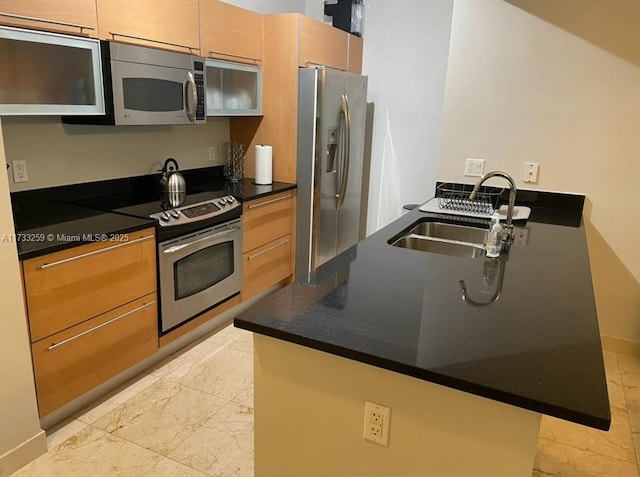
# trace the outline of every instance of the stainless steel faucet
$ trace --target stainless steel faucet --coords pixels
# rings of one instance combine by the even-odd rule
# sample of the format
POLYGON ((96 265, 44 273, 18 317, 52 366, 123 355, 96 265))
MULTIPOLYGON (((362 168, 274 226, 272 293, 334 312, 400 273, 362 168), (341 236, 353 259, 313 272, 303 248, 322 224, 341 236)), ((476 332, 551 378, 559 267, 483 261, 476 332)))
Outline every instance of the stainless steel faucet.
POLYGON ((510 188, 506 225, 503 226, 506 234, 505 240, 509 246, 513 242, 514 236, 514 230, 512 222, 515 205, 516 193, 516 185, 512 177, 504 172, 500 171, 493 171, 486 174, 481 178, 478 181, 475 185, 469 197, 470 200, 474 200, 480 188, 485 181, 493 177, 501 177, 508 181, 510 188))

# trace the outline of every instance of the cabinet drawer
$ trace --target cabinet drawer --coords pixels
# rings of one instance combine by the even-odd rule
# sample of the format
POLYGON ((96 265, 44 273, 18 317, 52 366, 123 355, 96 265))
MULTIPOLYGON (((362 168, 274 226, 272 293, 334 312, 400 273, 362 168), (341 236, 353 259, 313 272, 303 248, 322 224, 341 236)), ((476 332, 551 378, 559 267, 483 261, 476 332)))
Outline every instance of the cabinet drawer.
POLYGON ((247 252, 272 241, 276 239, 292 233, 292 218, 293 190, 280 194, 269 196, 243 204, 243 252, 247 252))
POLYGON ((257 294, 291 275, 292 271, 292 235, 287 235, 249 252, 244 254, 243 259, 243 280, 242 299, 243 301, 257 294))
POLYGON ((24 261, 23 266, 31 338, 33 342, 151 293, 156 291, 156 258, 154 230, 149 229, 129 234, 128 242, 106 242, 94 243, 24 261))
POLYGON ((156 295, 152 294, 37 342, 32 345, 34 372, 40 416, 45 415, 130 367, 158 350, 158 333, 156 295))

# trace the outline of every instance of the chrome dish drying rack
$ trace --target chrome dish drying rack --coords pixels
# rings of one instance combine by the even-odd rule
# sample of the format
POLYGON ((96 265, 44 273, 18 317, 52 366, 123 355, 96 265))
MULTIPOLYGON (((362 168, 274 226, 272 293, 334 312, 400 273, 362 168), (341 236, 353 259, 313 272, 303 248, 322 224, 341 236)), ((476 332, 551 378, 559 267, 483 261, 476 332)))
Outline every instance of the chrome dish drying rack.
POLYGON ((473 186, 463 185, 465 184, 442 183, 437 186, 437 200, 439 208, 442 209, 480 215, 487 215, 491 216, 499 207, 503 189, 498 187, 482 187, 476 195, 475 200, 469 199, 473 186))

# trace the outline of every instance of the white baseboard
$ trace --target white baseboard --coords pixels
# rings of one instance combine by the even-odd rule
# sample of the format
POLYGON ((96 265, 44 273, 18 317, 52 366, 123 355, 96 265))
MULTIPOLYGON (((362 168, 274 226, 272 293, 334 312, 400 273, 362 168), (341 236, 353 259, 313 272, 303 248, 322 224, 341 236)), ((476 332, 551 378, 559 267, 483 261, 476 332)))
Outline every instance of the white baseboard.
POLYGON ((635 356, 640 356, 640 342, 605 335, 601 335, 602 348, 606 351, 611 351, 630 355, 635 356))
POLYGON ((41 430, 38 434, 29 439, 0 457, 0 477, 7 477, 25 465, 43 454, 47 451, 46 436, 45 432, 41 430))

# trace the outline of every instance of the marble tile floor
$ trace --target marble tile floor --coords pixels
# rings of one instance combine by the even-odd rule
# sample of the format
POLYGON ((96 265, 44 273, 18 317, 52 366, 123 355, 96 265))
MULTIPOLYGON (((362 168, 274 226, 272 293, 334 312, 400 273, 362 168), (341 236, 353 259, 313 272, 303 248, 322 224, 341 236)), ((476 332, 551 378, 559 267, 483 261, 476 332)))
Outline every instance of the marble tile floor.
MULTIPOLYGON (((14 477, 130 476, 134 477, 253 476, 253 403, 252 338, 250 333, 229 326, 218 332, 204 338, 160 362, 48 432, 48 452, 15 473, 14 477)), ((543 417, 532 477, 640 477, 640 358, 606 351, 604 355, 612 413, 612 427, 608 433, 549 417, 543 417)))

